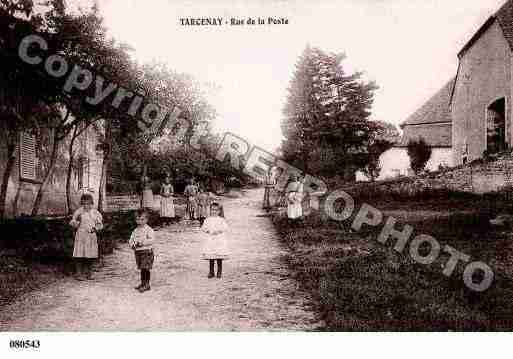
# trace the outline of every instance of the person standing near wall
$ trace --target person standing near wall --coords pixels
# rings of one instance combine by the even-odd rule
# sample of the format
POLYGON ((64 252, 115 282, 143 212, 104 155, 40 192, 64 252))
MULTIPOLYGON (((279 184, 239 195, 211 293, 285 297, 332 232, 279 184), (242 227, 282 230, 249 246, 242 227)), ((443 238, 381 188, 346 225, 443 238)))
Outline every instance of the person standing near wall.
POLYGON ((190 220, 195 220, 198 214, 198 202, 197 204, 198 187, 194 184, 194 179, 190 178, 189 183, 186 187, 184 191, 184 194, 187 199, 187 214, 190 220))
POLYGON ((299 181, 297 176, 293 175, 291 181, 288 185, 286 190, 287 202, 288 203, 287 208, 287 215, 290 220, 296 221, 302 217, 302 208, 303 188, 303 184, 299 181))
POLYGON ((270 200, 271 190, 274 189, 275 185, 275 181, 272 170, 274 169, 270 168, 265 176, 264 190, 263 209, 268 211, 271 209, 271 205, 270 200))
POLYGON ((162 184, 160 193, 161 197, 160 215, 163 220, 165 224, 169 224, 173 220, 175 216, 175 210, 173 200, 174 189, 171 183, 171 180, 168 174, 165 179, 163 184, 162 184))
POLYGON ((141 207, 144 208, 152 208, 153 206, 153 193, 151 187, 151 183, 150 179, 147 175, 145 169, 143 172, 143 177, 142 175, 141 181, 143 189, 142 196, 142 202, 141 207))
POLYGON ((204 225, 203 224, 205 220, 209 215, 210 213, 210 206, 212 202, 213 195, 209 192, 202 190, 200 186, 200 189, 197 197, 198 203, 198 218, 200 222, 200 225, 204 225))

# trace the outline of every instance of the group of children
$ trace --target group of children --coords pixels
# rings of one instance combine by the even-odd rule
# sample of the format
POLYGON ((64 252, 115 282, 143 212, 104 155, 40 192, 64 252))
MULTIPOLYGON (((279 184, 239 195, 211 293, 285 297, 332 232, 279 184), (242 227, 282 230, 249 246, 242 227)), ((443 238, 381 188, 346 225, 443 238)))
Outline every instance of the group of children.
POLYGON ((202 186, 195 183, 194 179, 190 179, 187 186, 185 187, 184 194, 187 200, 186 214, 188 219, 195 220, 199 220, 201 226, 205 220, 209 216, 210 206, 212 202, 212 197, 210 192, 207 192, 202 189, 202 186))
MULTIPOLYGON (((81 206, 75 212, 70 223, 76 230, 73 255, 77 265, 77 280, 92 279, 92 267, 94 259, 98 257, 98 250, 97 233, 103 229, 103 220, 100 212, 93 208, 94 202, 93 197, 89 194, 83 194, 80 201, 81 206)), ((225 235, 229 227, 224 217, 223 207, 217 202, 209 203, 210 216, 202 220, 200 232, 202 236, 203 249, 201 258, 209 261, 209 271, 208 278, 222 278, 222 261, 228 258, 228 248, 225 235), (217 263, 217 273, 214 272, 217 263)), ((155 258, 153 249, 154 231, 148 224, 150 211, 145 207, 135 212, 135 220, 137 225, 130 237, 128 244, 134 252, 137 267, 140 272, 140 284, 134 288, 142 293, 151 289, 150 284, 151 271, 155 258)))

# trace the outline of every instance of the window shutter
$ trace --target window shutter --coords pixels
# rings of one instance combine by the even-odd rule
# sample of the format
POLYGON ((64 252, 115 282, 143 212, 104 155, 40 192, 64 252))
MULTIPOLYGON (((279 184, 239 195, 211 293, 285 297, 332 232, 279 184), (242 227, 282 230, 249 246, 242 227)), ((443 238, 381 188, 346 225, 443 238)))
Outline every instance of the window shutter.
POLYGON ((25 132, 21 132, 20 135, 19 156, 20 176, 20 180, 25 181, 36 181, 36 167, 37 163, 36 154, 36 140, 35 136, 25 132))

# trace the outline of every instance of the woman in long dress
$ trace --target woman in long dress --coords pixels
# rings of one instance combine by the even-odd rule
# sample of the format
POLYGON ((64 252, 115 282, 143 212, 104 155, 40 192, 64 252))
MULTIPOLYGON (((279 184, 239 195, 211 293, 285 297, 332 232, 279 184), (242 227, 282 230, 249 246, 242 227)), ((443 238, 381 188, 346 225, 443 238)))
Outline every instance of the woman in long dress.
POLYGON ((302 206, 303 186, 296 176, 293 176, 291 181, 287 187, 286 192, 288 205, 287 206, 287 214, 288 218, 292 220, 296 220, 302 217, 302 206))
POLYGON ((174 189, 172 185, 169 177, 166 177, 161 187, 161 202, 160 213, 161 219, 162 217, 167 224, 175 217, 175 210, 173 201, 173 197, 174 189))
POLYGON ((153 193, 151 187, 151 182, 149 178, 146 174, 144 174, 141 181, 142 183, 143 188, 142 201, 142 208, 152 208, 153 206, 153 193))

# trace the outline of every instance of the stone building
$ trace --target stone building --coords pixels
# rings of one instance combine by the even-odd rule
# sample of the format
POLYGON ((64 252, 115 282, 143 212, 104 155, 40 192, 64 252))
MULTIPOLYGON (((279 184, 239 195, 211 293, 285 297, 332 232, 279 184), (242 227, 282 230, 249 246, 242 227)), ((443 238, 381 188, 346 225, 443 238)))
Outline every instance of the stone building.
MULTIPOLYGON (((19 133, 19 144, 15 152, 16 156, 16 163, 9 177, 6 204, 6 217, 14 217, 31 213, 36 195, 39 189, 48 164, 49 149, 51 142, 51 130, 44 129, 37 136, 26 133, 19 133)), ((76 139, 74 146, 74 162, 71 180, 71 188, 72 210, 78 207, 80 195, 84 193, 89 193, 93 195, 96 205, 98 201, 103 153, 98 146, 102 133, 102 126, 91 126, 76 139)), ((66 138, 61 144, 54 171, 44 195, 39 214, 44 215, 62 215, 67 213, 66 194, 66 184, 67 170, 69 161, 68 148, 70 138, 66 138)), ((0 146, 0 173, 4 174, 7 152, 5 146, 0 146)))
MULTIPOLYGON (((405 120, 400 126, 403 132, 399 141, 391 148, 383 153, 380 157, 381 172, 377 180, 411 175, 410 159, 407 153, 407 145, 409 141, 422 137, 431 148, 432 152, 431 157, 425 167, 431 171, 436 170, 442 165, 448 167, 453 166, 452 141, 452 127, 450 109, 450 97, 454 82, 453 78, 422 106, 405 120)), ((362 174, 358 172, 358 180, 367 180, 362 174)))
POLYGON ((380 158, 382 169, 379 179, 394 177, 398 175, 407 175, 410 165, 405 146, 410 139, 422 136, 433 150, 431 158, 426 167, 431 170, 436 169, 441 164, 452 166, 463 164, 482 157, 486 154, 499 153, 510 148, 513 141, 513 128, 512 124, 513 114, 512 100, 513 88, 513 0, 509 0, 483 24, 469 40, 458 54, 459 63, 455 79, 451 80, 425 104, 401 125, 404 132, 401 141, 380 158))
POLYGON ((513 84, 512 52, 513 48, 513 0, 509 0, 482 25, 458 54, 459 64, 455 83, 452 90, 451 99, 453 150, 454 164, 461 164, 482 157, 485 152, 496 153, 511 147, 512 139, 511 121, 512 117, 511 97, 513 84))

